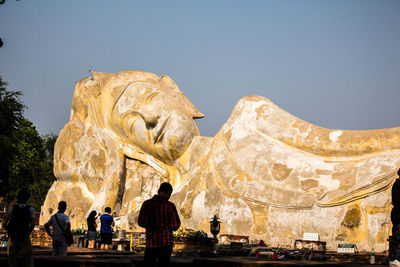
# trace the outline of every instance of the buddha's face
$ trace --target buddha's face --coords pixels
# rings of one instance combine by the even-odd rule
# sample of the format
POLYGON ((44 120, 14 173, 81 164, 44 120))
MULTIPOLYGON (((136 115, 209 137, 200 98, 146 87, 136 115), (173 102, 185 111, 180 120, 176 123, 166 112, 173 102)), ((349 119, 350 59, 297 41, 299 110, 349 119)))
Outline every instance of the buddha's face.
POLYGON ((129 84, 115 103, 112 114, 114 124, 127 139, 127 142, 139 147, 143 151, 150 154, 155 157, 165 161, 171 161, 176 159, 181 156, 190 144, 194 136, 199 135, 199 131, 194 119, 194 115, 190 113, 185 103, 186 99, 176 86, 173 89, 169 88, 173 85, 160 82, 156 83, 145 81, 137 81, 129 84))

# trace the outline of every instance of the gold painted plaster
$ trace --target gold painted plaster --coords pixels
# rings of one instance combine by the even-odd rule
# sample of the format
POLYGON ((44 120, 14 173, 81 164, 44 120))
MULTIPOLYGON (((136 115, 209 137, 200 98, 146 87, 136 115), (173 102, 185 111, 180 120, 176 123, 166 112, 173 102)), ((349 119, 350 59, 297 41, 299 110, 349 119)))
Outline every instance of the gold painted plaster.
POLYGON ((280 182, 281 182, 286 179, 289 175, 291 173, 292 169, 288 168, 286 165, 278 163, 274 163, 271 171, 274 178, 276 180, 280 182))
POLYGON ((347 241, 351 243, 360 243, 366 241, 367 231, 367 219, 363 211, 360 206, 360 202, 356 202, 350 205, 341 224, 341 228, 339 230, 346 238, 347 241))

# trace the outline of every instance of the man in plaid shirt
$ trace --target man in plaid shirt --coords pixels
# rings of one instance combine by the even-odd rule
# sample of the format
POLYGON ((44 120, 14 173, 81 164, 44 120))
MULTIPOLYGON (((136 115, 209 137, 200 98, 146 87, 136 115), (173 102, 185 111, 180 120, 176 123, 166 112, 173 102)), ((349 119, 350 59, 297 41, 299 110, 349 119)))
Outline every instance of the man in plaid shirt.
POLYGON ((169 260, 172 252, 173 244, 173 231, 176 231, 180 226, 180 220, 175 206, 172 202, 168 201, 173 191, 171 184, 165 182, 161 184, 157 195, 155 195, 150 199, 145 201, 142 206, 139 215, 138 222, 139 226, 146 228, 146 246, 144 260, 147 266, 153 266, 157 263, 157 266, 168 266, 169 260))

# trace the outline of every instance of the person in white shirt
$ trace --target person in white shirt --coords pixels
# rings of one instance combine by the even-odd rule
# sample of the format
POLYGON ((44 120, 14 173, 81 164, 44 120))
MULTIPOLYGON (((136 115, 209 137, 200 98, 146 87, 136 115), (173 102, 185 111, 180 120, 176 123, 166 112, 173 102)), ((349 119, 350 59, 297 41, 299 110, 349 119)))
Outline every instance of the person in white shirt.
POLYGON ((70 221, 68 216, 64 213, 68 204, 64 201, 60 201, 58 205, 58 212, 50 217, 49 221, 44 225, 46 232, 52 237, 53 241, 53 250, 52 255, 62 256, 67 255, 68 246, 64 232, 70 232, 70 221), (53 229, 53 232, 50 231, 50 225, 53 229), (64 228, 62 230, 60 226, 64 228))

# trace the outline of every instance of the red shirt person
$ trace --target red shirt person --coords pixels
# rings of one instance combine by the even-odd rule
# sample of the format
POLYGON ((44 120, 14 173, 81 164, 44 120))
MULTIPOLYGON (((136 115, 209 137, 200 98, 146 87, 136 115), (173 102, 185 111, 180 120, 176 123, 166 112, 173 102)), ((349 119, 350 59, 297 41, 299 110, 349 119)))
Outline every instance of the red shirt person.
POLYGON ((158 191, 158 194, 153 196, 153 198, 145 201, 142 206, 139 214, 138 225, 146 229, 146 248, 144 257, 144 261, 147 265, 152 266, 156 264, 158 266, 167 266, 172 252, 173 244, 173 231, 176 231, 180 226, 180 220, 175 206, 172 202, 168 201, 173 191, 171 184, 167 183, 162 183, 158 191))

